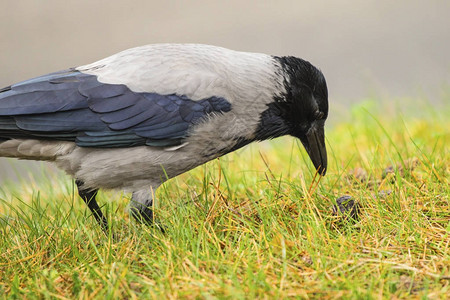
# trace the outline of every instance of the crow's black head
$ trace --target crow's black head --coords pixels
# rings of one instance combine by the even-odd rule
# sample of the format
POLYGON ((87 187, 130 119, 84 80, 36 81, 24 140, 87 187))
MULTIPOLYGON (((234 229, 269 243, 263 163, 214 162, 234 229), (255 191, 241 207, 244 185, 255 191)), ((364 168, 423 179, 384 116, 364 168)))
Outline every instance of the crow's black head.
POLYGON ((324 127, 325 121, 328 115, 328 94, 326 82, 322 73, 316 68, 308 62, 295 57, 274 57, 281 67, 280 72, 284 78, 284 84, 285 92, 281 95, 274 96, 274 102, 270 103, 267 110, 262 114, 260 126, 258 132, 258 139, 265 139, 272 138, 288 134, 296 137, 300 139, 311 159, 314 165, 320 174, 324 175, 327 167, 327 158, 324 134, 324 127))

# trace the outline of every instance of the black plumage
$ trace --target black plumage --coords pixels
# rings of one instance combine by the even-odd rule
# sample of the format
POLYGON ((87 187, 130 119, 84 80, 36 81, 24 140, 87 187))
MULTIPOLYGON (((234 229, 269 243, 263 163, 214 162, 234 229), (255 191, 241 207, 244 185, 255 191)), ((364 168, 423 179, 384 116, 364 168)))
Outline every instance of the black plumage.
POLYGON ((0 130, 3 138, 39 138, 75 141, 77 145, 84 147, 123 147, 140 145, 159 146, 171 146, 180 144, 181 140, 187 136, 189 127, 199 122, 210 113, 223 113, 231 110, 231 104, 223 98, 215 97, 194 101, 183 95, 162 95, 155 93, 137 93, 120 84, 106 84, 99 82, 95 76, 81 73, 75 70, 67 70, 39 77, 13 85, 0 93, 0 130))

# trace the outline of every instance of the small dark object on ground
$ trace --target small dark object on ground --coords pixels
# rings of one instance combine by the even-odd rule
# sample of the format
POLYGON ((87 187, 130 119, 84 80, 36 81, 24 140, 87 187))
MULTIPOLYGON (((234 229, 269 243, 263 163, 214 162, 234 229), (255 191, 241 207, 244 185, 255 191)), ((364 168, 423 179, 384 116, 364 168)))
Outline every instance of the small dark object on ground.
POLYGON ((345 217, 345 218, 349 218, 355 220, 355 221, 359 220, 359 205, 358 203, 354 201, 352 197, 348 195, 346 195, 339 197, 336 201, 337 205, 333 205, 332 210, 334 215, 338 216, 341 215, 345 217))
POLYGON ((419 163, 419 159, 415 157, 407 159, 402 163, 398 163, 397 166, 392 166, 392 165, 387 167, 383 170, 381 175, 383 180, 384 179, 390 174, 394 174, 392 176, 396 177, 395 176, 396 171, 399 171, 398 172, 401 177, 405 176, 406 172, 411 172, 417 167, 419 163))
POLYGON ((353 181, 361 183, 365 183, 367 181, 368 177, 367 171, 364 169, 360 167, 359 167, 350 171, 348 175, 348 178, 353 180, 353 181))
POLYGON ((394 166, 389 166, 385 168, 382 172, 382 179, 385 179, 388 175, 389 174, 393 174, 395 173, 395 169, 394 166))

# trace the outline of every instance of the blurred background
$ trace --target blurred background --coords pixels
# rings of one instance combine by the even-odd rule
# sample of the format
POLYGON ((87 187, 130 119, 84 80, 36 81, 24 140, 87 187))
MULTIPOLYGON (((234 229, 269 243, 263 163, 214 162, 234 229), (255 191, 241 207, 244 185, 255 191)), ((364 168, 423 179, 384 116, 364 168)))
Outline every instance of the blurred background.
MULTIPOLYGON (((54 0, 39 1, 31 0, 0 0, 0 87, 43 74, 92 62, 125 49, 151 43, 199 43, 210 44, 243 51, 260 52, 277 55, 293 55, 306 59, 322 70, 328 82, 331 111, 345 110, 348 105, 371 97, 388 98, 422 98, 437 106, 450 85, 450 0, 417 1, 413 0, 392 0, 290 1, 217 1, 89 0, 66 1, 54 0)), ((43 167, 40 163, 23 162, 0 158, 0 183, 25 177, 43 167)), ((340 115, 331 113, 329 120, 331 124, 340 115)), ((55 172, 46 163, 43 172, 55 172)))

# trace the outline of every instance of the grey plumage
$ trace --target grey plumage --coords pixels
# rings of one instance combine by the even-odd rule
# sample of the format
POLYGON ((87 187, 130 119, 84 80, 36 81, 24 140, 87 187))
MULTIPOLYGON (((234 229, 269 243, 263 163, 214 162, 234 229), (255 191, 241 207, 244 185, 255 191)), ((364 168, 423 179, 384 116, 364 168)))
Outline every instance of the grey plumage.
POLYGON ((0 90, 0 156, 52 161, 76 179, 80 194, 101 224, 107 226, 95 200, 96 191, 100 188, 124 189, 132 192, 132 214, 149 222, 152 218, 151 208, 153 191, 168 177, 174 177, 210 160, 235 150, 249 143, 289 134, 301 140, 318 171, 325 175, 327 162, 324 140, 324 125, 328 112, 327 87, 322 73, 308 62, 294 57, 276 57, 263 54, 239 52, 212 46, 188 44, 159 44, 130 49, 92 64, 46 75, 22 82, 0 90))

